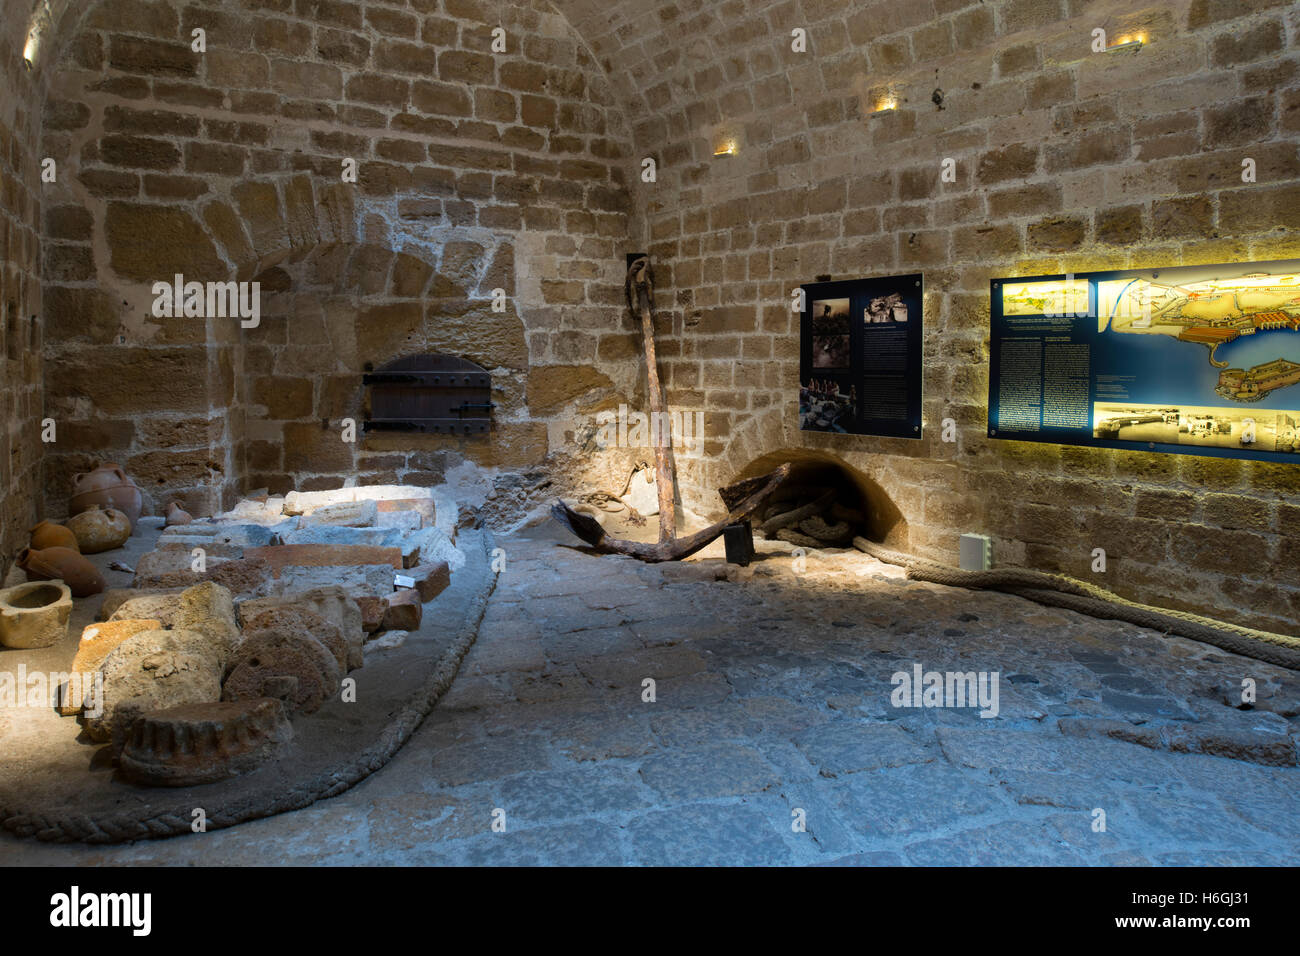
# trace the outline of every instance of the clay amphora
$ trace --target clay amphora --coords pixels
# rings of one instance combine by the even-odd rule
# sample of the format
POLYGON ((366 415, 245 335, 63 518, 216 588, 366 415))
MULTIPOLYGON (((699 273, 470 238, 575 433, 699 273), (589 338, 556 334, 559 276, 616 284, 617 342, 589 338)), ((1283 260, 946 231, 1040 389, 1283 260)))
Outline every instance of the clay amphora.
POLYGON ((99 570, 76 550, 62 547, 52 547, 39 550, 25 548, 17 555, 16 562, 32 580, 64 580, 74 597, 86 597, 104 590, 105 582, 99 570))
POLYGON ((40 550, 50 547, 64 547, 80 550, 77 539, 72 530, 64 526, 44 519, 30 529, 30 547, 36 550, 40 550))
POLYGON ((73 532, 79 545, 80 552, 84 554, 93 554, 121 547, 131 535, 131 524, 126 514, 114 508, 105 508, 96 505, 68 519, 67 528, 73 532))
POLYGON ((185 525, 191 523, 192 517, 189 513, 182 509, 178 501, 173 501, 169 503, 165 520, 165 526, 185 525))
POLYGON ((77 514, 97 505, 106 508, 115 508, 124 513, 133 529, 141 514, 143 499, 141 491, 117 464, 106 463, 92 471, 74 476, 74 493, 71 498, 70 509, 73 514, 77 514))

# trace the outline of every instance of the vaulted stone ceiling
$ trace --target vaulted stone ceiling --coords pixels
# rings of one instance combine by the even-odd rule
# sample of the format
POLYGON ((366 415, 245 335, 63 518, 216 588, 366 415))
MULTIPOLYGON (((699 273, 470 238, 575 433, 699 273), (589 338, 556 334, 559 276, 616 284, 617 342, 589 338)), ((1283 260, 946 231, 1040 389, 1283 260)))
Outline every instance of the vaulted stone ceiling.
MULTIPOLYGON (((960 72, 963 55, 1001 44, 1018 33, 1088 14, 1089 24, 1118 25, 1132 6, 1112 0, 1020 0, 991 6, 976 0, 870 0, 726 0, 722 3, 685 0, 551 0, 554 7, 587 43, 636 130, 638 149, 651 149, 698 138, 697 154, 720 135, 736 135, 745 122, 785 109, 833 121, 868 112, 873 88, 924 68, 940 87, 960 72), (807 30, 807 54, 791 51, 791 30, 807 30)), ((39 0, 53 26, 41 57, 45 64, 56 61, 79 22, 97 0, 39 0)), ((506 0, 447 0, 442 6, 451 14, 490 22, 506 0)), ((250 9, 285 7, 307 16, 315 0, 283 0, 279 2, 241 2, 250 9)), ((11 0, 5 17, 23 16, 23 0, 11 0)), ((437 10, 437 0, 410 4, 437 10)), ((911 90, 913 96, 930 96, 929 87, 911 90)))

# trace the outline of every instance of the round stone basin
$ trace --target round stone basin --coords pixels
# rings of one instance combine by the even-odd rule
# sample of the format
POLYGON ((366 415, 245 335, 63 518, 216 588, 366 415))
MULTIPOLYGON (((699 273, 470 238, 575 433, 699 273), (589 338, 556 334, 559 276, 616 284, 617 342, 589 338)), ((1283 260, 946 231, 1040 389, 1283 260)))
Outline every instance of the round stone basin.
POLYGON ((10 606, 22 609, 35 609, 45 607, 55 603, 63 597, 63 592, 58 588, 42 583, 39 587, 27 593, 17 596, 9 601, 10 606))
POLYGON ((66 635, 72 606, 72 597, 69 587, 60 580, 31 582, 0 590, 0 646, 13 649, 26 649, 50 646, 66 635))

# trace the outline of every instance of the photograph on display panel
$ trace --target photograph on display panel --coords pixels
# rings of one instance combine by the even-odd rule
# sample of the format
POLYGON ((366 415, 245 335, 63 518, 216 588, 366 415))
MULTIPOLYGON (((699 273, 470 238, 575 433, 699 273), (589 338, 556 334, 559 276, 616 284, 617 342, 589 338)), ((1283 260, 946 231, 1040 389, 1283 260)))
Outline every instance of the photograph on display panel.
POLYGON ((799 421, 801 430, 911 438, 921 438, 921 393, 922 275, 912 275, 821 282, 803 286, 804 305, 801 330, 799 421))

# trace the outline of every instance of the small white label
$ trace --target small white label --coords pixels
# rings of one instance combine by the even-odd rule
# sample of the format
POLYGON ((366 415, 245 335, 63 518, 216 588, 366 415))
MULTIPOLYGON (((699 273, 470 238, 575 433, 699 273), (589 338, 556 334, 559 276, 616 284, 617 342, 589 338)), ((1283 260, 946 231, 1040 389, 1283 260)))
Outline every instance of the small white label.
POLYGON ((416 584, 415 579, 411 577, 402 575, 394 575, 394 581, 395 587, 402 588, 413 588, 416 584))

